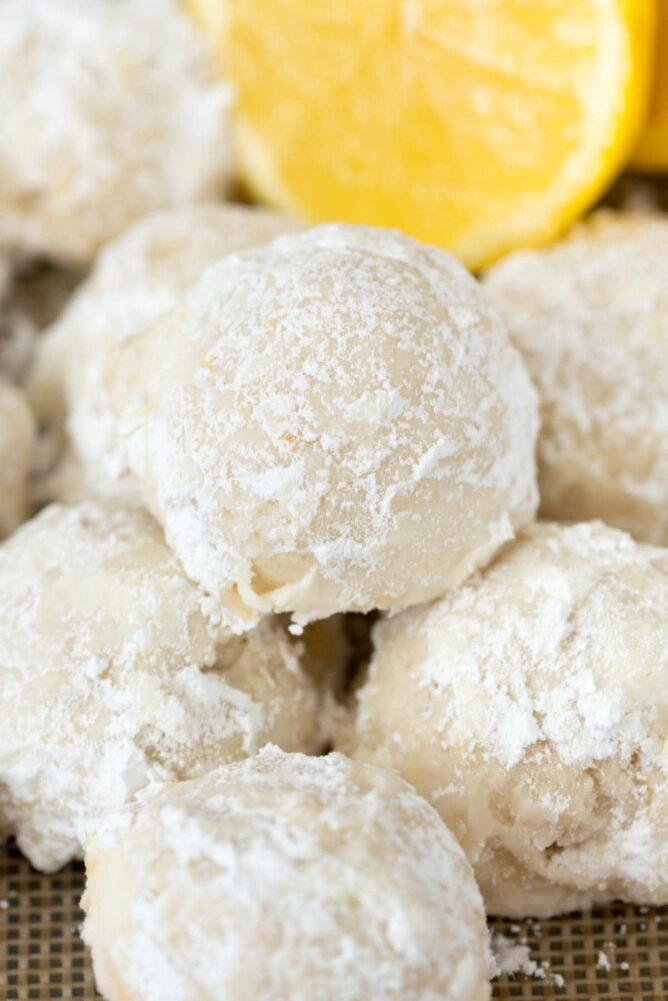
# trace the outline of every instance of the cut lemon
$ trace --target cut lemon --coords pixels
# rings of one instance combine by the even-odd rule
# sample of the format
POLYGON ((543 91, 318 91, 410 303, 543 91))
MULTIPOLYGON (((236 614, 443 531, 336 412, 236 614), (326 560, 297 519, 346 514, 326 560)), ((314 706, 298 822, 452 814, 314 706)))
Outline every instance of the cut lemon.
POLYGON ((238 150, 241 170, 255 195, 314 221, 335 220, 397 227, 419 239, 443 245, 476 269, 515 247, 545 242, 571 223, 597 197, 633 150, 646 117, 654 46, 656 0, 310 0, 191 0, 191 10, 213 35, 223 71, 236 87, 238 150))
POLYGON ((642 169, 662 171, 668 169, 668 0, 659 0, 658 12, 656 77, 654 83, 648 122, 632 160, 633 165, 642 169))

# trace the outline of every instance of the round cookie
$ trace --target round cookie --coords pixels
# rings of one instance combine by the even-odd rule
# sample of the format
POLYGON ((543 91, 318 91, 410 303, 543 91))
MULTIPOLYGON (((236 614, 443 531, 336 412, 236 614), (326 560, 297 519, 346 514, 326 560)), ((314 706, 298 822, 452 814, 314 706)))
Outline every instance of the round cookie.
POLYGON ((266 243, 279 234, 303 228, 301 223, 283 214, 255 208, 209 203, 164 210, 144 218, 103 249, 91 274, 58 321, 43 337, 29 385, 32 403, 43 426, 55 437, 55 452, 61 445, 65 427, 75 455, 64 455, 64 469, 50 470, 43 492, 55 500, 69 502, 78 497, 117 497, 123 504, 138 496, 126 479, 121 479, 103 374, 109 351, 175 304, 211 263, 228 254, 266 243))
POLYGON ((219 195, 229 175, 228 88, 217 81, 203 42, 175 3, 160 0, 5 0, 0 5, 0 91, 3 95, 3 126, 0 132, 0 246, 14 255, 42 254, 78 263, 90 262, 100 246, 148 212, 168 205, 181 205, 219 195))
POLYGON ((487 979, 487 932, 479 893, 462 852, 434 811, 398 777, 333 755, 322 758, 286 755, 268 747, 252 761, 220 768, 201 779, 160 789, 91 845, 86 857, 87 874, 85 939, 92 948, 97 985, 108 1001, 193 1001, 243 997, 245 1001, 357 1001, 485 1001, 491 996, 487 979))
POLYGON ((242 628, 269 611, 291 612, 303 622, 344 611, 395 610, 432 598, 460 582, 533 517, 536 501, 534 450, 537 421, 535 394, 520 358, 470 275, 450 255, 387 230, 335 225, 277 238, 270 246, 229 257, 210 268, 187 296, 139 335, 126 341, 111 358, 106 375, 129 465, 190 576, 221 601, 242 628))
POLYGON ((561 243, 544 250, 513 254, 490 271, 485 279, 485 291, 507 324, 515 345, 521 350, 541 397, 542 428, 537 449, 542 513, 545 517, 571 521, 599 519, 626 530, 642 541, 668 545, 668 221, 660 216, 600 213, 561 243))
POLYGON ((233 637, 221 630, 212 606, 187 579, 153 519, 146 512, 114 510, 92 503, 70 508, 53 505, 15 533, 0 549, 0 699, 7 724, 0 729, 0 830, 12 835, 36 868, 52 871, 80 853, 80 844, 102 816, 126 804, 149 782, 193 778, 219 764, 254 754, 269 741, 291 750, 318 750, 317 692, 300 664, 301 648, 277 621, 269 619, 244 637, 233 637))
POLYGON ((637 544, 626 534, 592 521, 571 527, 540 523, 529 529, 484 572, 444 599, 377 625, 369 678, 359 692, 356 716, 340 733, 335 746, 362 760, 397 770, 434 804, 471 859, 489 912, 512 916, 549 915, 620 898, 634 903, 666 904, 668 896, 668 550, 637 544))
POLYGON ((28 511, 28 484, 34 428, 32 415, 25 396, 21 390, 7 383, 0 381, 0 539, 9 534, 26 518, 28 511))

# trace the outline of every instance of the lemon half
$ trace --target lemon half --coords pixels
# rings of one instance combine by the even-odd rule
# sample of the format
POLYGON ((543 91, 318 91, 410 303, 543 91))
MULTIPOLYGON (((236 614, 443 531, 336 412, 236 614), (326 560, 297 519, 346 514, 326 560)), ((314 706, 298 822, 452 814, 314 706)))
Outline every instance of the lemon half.
POLYGON ((668 0, 658 0, 658 25, 656 35, 657 57, 656 70, 648 121, 632 159, 633 166, 652 171, 663 171, 668 169, 668 0))
POLYGON ((191 0, 191 10, 213 36, 222 70, 236 87, 238 156, 243 176, 254 193, 266 201, 315 221, 337 220, 395 227, 424 241, 440 244, 477 269, 515 247, 543 243, 565 228, 595 200, 632 152, 646 118, 654 53, 655 0, 355 0, 191 0))

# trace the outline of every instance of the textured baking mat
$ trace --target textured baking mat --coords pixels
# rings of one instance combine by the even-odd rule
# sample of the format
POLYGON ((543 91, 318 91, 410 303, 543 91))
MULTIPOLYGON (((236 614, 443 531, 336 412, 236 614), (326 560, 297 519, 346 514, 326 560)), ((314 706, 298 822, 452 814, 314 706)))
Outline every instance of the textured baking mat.
MULTIPOLYGON (((657 911, 619 905, 584 915, 538 922, 496 921, 493 930, 505 937, 511 947, 524 945, 533 974, 497 980, 493 991, 496 999, 545 999, 615 1001, 668 1001, 668 909, 657 911)), ((37 874, 14 848, 0 851, 0 998, 4 1001, 50 1001, 54 999, 97 999, 89 958, 78 932, 82 916, 78 905, 84 882, 82 866, 71 865, 53 877, 37 874)))

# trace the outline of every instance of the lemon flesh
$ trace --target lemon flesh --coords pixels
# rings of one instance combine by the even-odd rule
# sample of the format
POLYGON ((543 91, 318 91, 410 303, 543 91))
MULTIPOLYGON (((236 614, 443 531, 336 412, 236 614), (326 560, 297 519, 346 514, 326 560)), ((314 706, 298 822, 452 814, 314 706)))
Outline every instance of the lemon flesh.
POLYGON ((191 8, 213 36, 222 69, 237 89, 237 150, 243 176, 255 195, 314 221, 337 220, 396 227, 419 239, 446 247, 475 269, 518 246, 544 243, 570 224, 598 196, 632 152, 646 117, 653 63, 655 0, 391 0, 193 0, 191 8))

